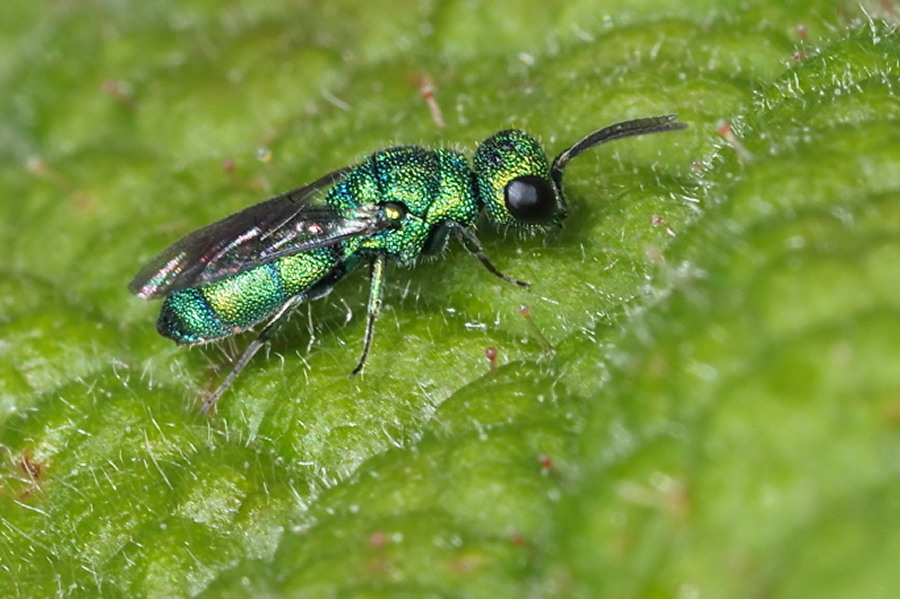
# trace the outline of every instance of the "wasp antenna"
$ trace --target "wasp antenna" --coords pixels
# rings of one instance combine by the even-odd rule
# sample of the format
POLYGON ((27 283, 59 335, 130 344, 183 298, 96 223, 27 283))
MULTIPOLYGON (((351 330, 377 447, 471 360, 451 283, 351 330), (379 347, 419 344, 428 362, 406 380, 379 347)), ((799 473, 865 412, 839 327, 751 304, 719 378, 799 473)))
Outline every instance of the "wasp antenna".
POLYGON ((678 114, 667 115, 638 119, 617 123, 592 132, 581 140, 559 154, 554 160, 551 167, 551 177, 558 190, 562 190, 562 181, 564 168, 571 159, 591 148, 604 143, 632 136, 686 129, 687 125, 677 121, 678 114))

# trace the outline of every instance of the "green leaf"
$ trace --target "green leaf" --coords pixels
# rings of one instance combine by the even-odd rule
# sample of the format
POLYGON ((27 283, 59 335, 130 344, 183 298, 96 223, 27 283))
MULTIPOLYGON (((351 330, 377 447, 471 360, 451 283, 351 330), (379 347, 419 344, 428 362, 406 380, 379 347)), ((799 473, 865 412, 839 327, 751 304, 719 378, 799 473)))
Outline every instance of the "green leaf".
POLYGON ((897 597, 898 443, 900 259, 900 42, 888 8, 811 2, 673 3, 346 3, 12 3, 0 25, 0 195, 0 450, 0 596, 79 597, 424 597, 582 596, 587 597, 897 597), (196 401, 219 382, 250 336, 202 349, 176 348, 152 327, 158 306, 131 298, 124 287, 142 263, 182 234, 393 144, 447 145, 467 150, 501 127, 520 126, 542 137, 551 155, 595 128, 621 120, 672 112, 691 125, 688 131, 617 142, 580 156, 566 174, 571 216, 553 244, 479 230, 488 255, 503 272, 534 283, 531 292, 505 285, 459 248, 409 269, 391 266, 386 301, 365 375, 348 379, 361 347, 367 290, 364 273, 353 273, 327 298, 305 306, 238 379, 210 418, 199 415, 196 401), (422 90, 431 82, 445 127, 432 114, 422 90), (722 121, 731 124, 733 139, 716 133, 722 121), (484 355, 488 346, 499 352, 495 369, 484 355))

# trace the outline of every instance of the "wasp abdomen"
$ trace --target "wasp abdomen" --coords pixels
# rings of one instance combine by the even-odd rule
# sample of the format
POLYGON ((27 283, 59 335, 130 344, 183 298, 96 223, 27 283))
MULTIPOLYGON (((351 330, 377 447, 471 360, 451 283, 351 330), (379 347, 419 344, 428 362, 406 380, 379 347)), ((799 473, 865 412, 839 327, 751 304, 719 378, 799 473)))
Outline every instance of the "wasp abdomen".
POLYGON ((270 317, 291 297, 311 291, 321 281, 326 280, 339 263, 339 253, 333 248, 321 248, 288 256, 207 285, 174 291, 166 297, 156 326, 159 332, 181 344, 201 343, 232 335, 270 317))

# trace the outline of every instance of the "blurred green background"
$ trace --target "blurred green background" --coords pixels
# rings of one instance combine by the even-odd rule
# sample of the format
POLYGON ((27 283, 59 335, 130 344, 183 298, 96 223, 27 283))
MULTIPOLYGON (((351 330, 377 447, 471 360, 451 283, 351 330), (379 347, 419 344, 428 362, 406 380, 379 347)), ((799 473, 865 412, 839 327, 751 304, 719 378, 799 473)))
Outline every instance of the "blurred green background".
POLYGON ((409 1, 383 5, 361 2, 162 2, 11 0, 0 26, 0 597, 614 597, 619 598, 900 597, 900 368, 900 46, 893 2, 565 2, 409 1), (352 273, 328 298, 303 307, 270 347, 253 361, 209 418, 199 415, 196 401, 219 382, 250 337, 198 349, 178 348, 154 332, 158 304, 133 299, 124 287, 145 261, 189 231, 394 144, 447 145, 468 152, 493 131, 517 125, 542 138, 551 156, 593 129, 619 120, 674 112, 691 126, 687 131, 618 142, 583 155, 566 171, 570 218, 554 243, 479 229, 487 253, 500 270, 534 284, 530 292, 505 285, 458 247, 409 269, 393 266, 366 374, 348 379, 362 345, 366 273, 352 273), (522 304, 557 351, 549 354, 519 312, 522 304), (431 88, 442 118, 437 119, 425 100, 431 88), (484 354, 489 346, 499 352, 495 372, 484 354))

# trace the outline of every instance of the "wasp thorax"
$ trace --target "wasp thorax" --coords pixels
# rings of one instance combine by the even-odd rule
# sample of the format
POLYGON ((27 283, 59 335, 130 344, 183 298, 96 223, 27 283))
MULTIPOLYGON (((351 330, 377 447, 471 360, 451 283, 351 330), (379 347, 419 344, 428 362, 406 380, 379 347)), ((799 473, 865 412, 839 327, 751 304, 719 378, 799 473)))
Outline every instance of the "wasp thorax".
POLYGON ((499 226, 527 227, 555 224, 565 212, 556 190, 550 178, 548 160, 542 148, 536 139, 521 130, 506 130, 495 134, 483 142, 476 151, 474 161, 477 193, 491 222, 499 226))

